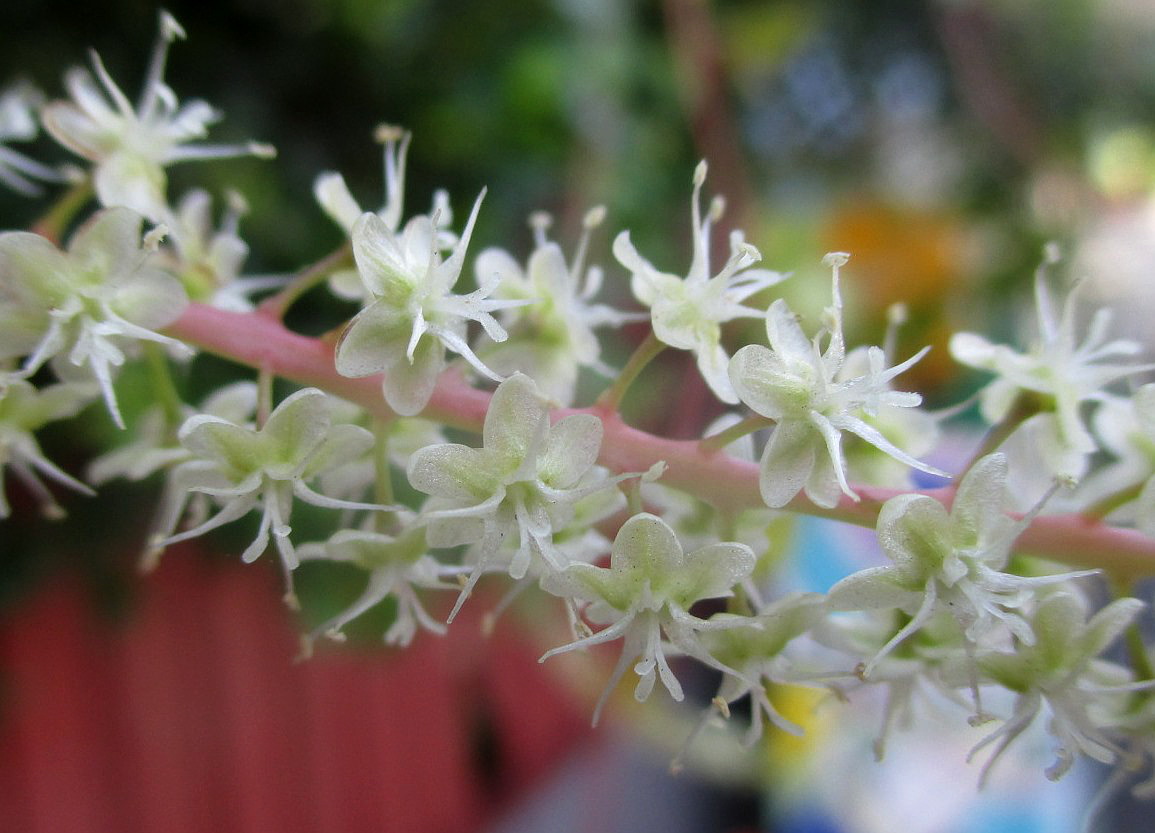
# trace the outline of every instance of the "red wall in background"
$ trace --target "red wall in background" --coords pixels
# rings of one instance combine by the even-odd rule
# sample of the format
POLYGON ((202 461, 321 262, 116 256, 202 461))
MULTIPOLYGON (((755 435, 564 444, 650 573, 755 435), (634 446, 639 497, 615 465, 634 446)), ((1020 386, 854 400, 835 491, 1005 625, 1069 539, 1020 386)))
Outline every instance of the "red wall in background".
POLYGON ((114 622, 93 612, 84 592, 66 580, 47 587, 0 620, 0 833, 361 833, 459 833, 475 829, 561 759, 588 731, 588 713, 536 663, 538 651, 504 627, 490 640, 481 639, 475 618, 484 602, 469 603, 445 640, 421 634, 407 651, 325 650, 306 663, 295 664, 299 634, 281 603, 272 573, 238 564, 220 564, 174 548, 154 575, 145 578, 139 600, 125 621, 114 622), (489 756, 477 754, 482 736, 489 756))

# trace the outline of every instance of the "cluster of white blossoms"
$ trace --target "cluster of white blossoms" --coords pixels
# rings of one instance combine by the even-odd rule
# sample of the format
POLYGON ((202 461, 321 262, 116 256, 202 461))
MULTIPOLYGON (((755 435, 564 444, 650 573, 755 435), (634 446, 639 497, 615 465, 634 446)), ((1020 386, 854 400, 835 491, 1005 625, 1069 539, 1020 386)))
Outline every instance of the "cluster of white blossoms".
MULTIPOLYGON (((268 152, 264 145, 198 146, 217 112, 201 101, 180 105, 162 78, 169 45, 184 32, 166 13, 141 100, 133 107, 99 62, 67 74, 69 100, 44 103, 25 88, 0 96, 0 142, 30 138, 41 125, 86 166, 68 174, 0 146, 0 181, 30 196, 59 182, 72 189, 48 226, 0 233, 0 486, 9 471, 50 517, 64 514, 52 487, 85 494, 112 478, 163 477, 163 494, 146 547, 150 566, 165 548, 251 516, 258 518, 243 561, 276 551, 289 595, 301 561, 342 563, 365 571, 365 590, 347 608, 309 629, 308 649, 377 605, 392 605, 385 641, 405 645, 425 631, 443 635, 465 601, 504 578, 509 589, 495 608, 534 587, 553 599, 570 636, 543 625, 543 660, 609 642, 621 645, 593 714, 596 722, 622 677, 632 675, 635 699, 648 700, 658 682, 675 701, 684 700, 683 668, 695 662, 718 676, 718 691, 695 732, 749 699, 748 744, 759 740, 766 724, 798 732, 773 705, 778 686, 809 685, 847 696, 867 686, 885 689, 887 705, 877 751, 928 691, 947 695, 974 724, 992 724, 974 754, 993 746, 982 777, 1006 747, 1036 723, 1055 738, 1055 779, 1081 754, 1141 775, 1155 749, 1154 663, 1136 625, 1145 604, 1127 596, 1093 606, 1100 568, 1114 571, 1112 586, 1155 573, 1155 388, 1120 385, 1145 370, 1138 343, 1108 339, 1108 312, 1096 312, 1084 337, 1073 293, 1057 308, 1044 270, 1035 279, 1038 333, 1024 349, 958 333, 950 347, 959 363, 994 374, 979 399, 991 432, 971 461, 943 470, 924 462, 943 421, 897 381, 929 348, 895 363, 893 345, 847 347, 840 280, 849 255, 830 253, 831 301, 816 323, 799 316, 774 289, 787 276, 756 266, 762 255, 735 230, 725 264, 710 268, 710 235, 723 210, 717 198, 702 216, 705 162, 691 176, 690 264, 685 276, 661 272, 618 233, 611 270, 590 263, 590 236, 607 219, 604 207, 588 211, 572 255, 547 235, 548 217, 533 216, 533 249, 523 258, 492 246, 469 258, 484 191, 457 232, 448 195, 439 191, 428 214, 405 215, 403 196, 409 133, 383 126, 385 200, 380 210, 362 210, 339 173, 317 178, 315 200, 348 237, 337 251, 282 282, 244 274, 243 199, 233 194, 218 225, 207 191, 168 195, 165 166, 184 160, 268 152), (692 352, 704 383, 730 411, 702 441, 676 442, 625 424, 616 407, 665 347, 692 352), (842 579, 827 594, 792 592, 777 569, 783 554, 766 531, 799 511, 877 527, 878 563, 842 579), (124 431, 125 442, 94 459, 84 480, 47 459, 36 432, 95 403, 124 431), (333 342, 291 334, 279 318, 308 289, 322 284, 360 307, 333 342), (257 372, 193 405, 184 402, 173 370, 198 351, 218 353, 257 372), (1028 437, 1064 493, 1065 515, 1048 514, 1056 486, 1025 496, 1031 512, 1014 515, 1007 483, 1022 462, 1008 436, 1028 437), (130 361, 142 363, 155 404, 131 420, 118 407, 117 376, 130 361), (608 364, 598 333, 634 322, 650 330, 623 370, 608 364), (602 286, 616 278, 633 293, 635 309, 622 311, 597 299, 602 286), (734 344, 728 323, 761 318, 766 343, 734 344), (912 470, 944 478, 938 490, 914 489, 912 470), (307 524, 292 525, 299 501, 319 508, 307 524), (1129 657, 1103 654, 1126 631, 1129 657), (601 376, 611 380, 595 401, 581 401, 601 376), (277 401, 274 392, 287 382, 304 386, 277 401), (1006 715, 989 712, 983 701, 1011 704, 1006 715), (280 289, 254 308, 251 292, 280 289), (96 197, 87 217, 77 193, 96 197)), ((21 505, 0 491, 0 518, 21 505)))

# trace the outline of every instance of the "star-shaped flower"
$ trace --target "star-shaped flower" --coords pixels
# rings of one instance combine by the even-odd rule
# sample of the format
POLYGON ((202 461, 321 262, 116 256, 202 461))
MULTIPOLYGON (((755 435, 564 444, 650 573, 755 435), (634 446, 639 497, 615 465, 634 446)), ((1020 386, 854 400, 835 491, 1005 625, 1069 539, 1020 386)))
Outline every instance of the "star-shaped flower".
POLYGON ((1030 516, 1015 522, 1004 512, 1007 463, 1005 456, 998 453, 980 459, 962 480, 949 511, 938 501, 925 495, 903 494, 884 503, 877 524, 879 544, 894 564, 861 570, 837 583, 829 592, 828 601, 834 610, 901 609, 911 617, 866 664, 862 676, 868 677, 876 664, 907 638, 926 626, 934 614, 947 613, 957 621, 971 650, 998 625, 1006 627, 1022 645, 1033 645, 1036 639, 1027 618, 1040 587, 1094 574, 1095 570, 1031 577, 1004 572, 1015 540, 1030 521, 1030 516))
POLYGON ((499 372, 522 372, 534 379, 545 394, 562 405, 572 404, 580 367, 589 367, 606 376, 616 375, 600 358, 601 347, 594 329, 649 318, 643 314, 621 312, 606 305, 592 302, 602 284, 602 270, 596 266, 586 269, 585 260, 591 231, 604 220, 605 208, 597 207, 587 213, 583 222, 583 232, 572 260, 568 265, 560 246, 546 237, 549 215, 535 214, 532 220, 536 245, 524 270, 508 252, 495 247, 482 251, 474 264, 479 280, 496 275, 499 279, 495 295, 528 304, 511 311, 503 321, 510 334, 508 341, 487 348, 482 354, 487 362, 499 372))
POLYGON ((41 95, 28 84, 17 84, 0 93, 0 182, 27 196, 38 196, 42 189, 34 180, 58 182, 63 178, 59 172, 7 147, 8 142, 33 140, 37 133, 38 123, 34 112, 41 102, 41 95))
POLYGON ((125 345, 138 340, 153 341, 187 353, 188 347, 155 331, 177 320, 188 302, 183 287, 175 277, 152 264, 155 232, 145 237, 146 248, 142 250, 141 216, 125 207, 99 210, 72 237, 64 253, 42 236, 26 232, 0 233, 0 361, 25 356, 20 374, 28 377, 52 358, 56 372, 74 378, 80 373, 98 381, 111 416, 120 428, 123 424, 112 386, 114 371, 126 361, 125 345))
POLYGON ((794 593, 778 599, 744 622, 729 628, 714 630, 703 634, 702 642, 710 655, 738 673, 724 675, 713 703, 731 704, 749 694, 751 702, 751 725, 744 741, 749 745, 758 740, 763 733, 763 715, 778 727, 793 734, 801 734, 801 729, 788 721, 775 709, 766 692, 767 683, 786 684, 798 681, 802 677, 785 653, 788 644, 809 631, 825 614, 823 595, 815 593, 794 593))
MULTIPOLYGON (((403 215, 406 160, 412 134, 394 125, 382 124, 375 129, 374 138, 384 146, 385 202, 376 212, 390 232, 400 232, 403 215)), ((347 233, 351 233, 356 222, 365 211, 352 195, 342 175, 336 172, 327 172, 318 176, 314 184, 314 196, 327 215, 341 226, 347 233)), ((434 193, 433 206, 428 216, 435 219, 436 244, 440 252, 450 249, 457 243, 457 237, 450 230, 452 216, 447 193, 441 189, 434 193)), ((355 269, 343 270, 332 273, 329 279, 330 288, 340 297, 361 302, 365 296, 365 289, 355 269)))
POLYGON ((353 254, 370 303, 345 328, 336 348, 336 369, 342 376, 361 377, 384 371, 383 393, 388 405, 404 417, 418 414, 428 402, 438 377, 446 364, 446 348, 463 356, 479 373, 500 382, 501 378, 479 360, 465 339, 467 321, 478 321, 492 340, 501 341, 508 336, 491 312, 522 303, 490 299, 498 281, 495 275, 466 297, 453 294, 484 193, 475 202, 461 238, 447 259, 441 260, 435 219, 423 216, 414 217, 398 235, 375 212, 363 213, 352 229, 353 254))
POLYGON ((291 394, 274 409, 262 427, 256 429, 207 414, 199 414, 184 422, 178 437, 192 457, 176 466, 166 485, 161 514, 148 562, 156 559, 165 546, 201 535, 260 508, 262 515, 257 535, 241 556, 244 562, 253 562, 267 549, 271 534, 278 551, 292 602, 291 573, 298 565, 298 557, 290 538, 289 523, 294 497, 323 508, 372 510, 386 507, 330 498, 311 489, 306 482, 367 452, 375 444, 371 433, 355 425, 332 424, 327 397, 322 391, 310 388, 291 394), (190 493, 204 493, 223 505, 215 515, 188 531, 172 534, 183 515, 190 493))
POLYGON ((507 571, 514 580, 525 576, 533 560, 553 572, 564 569, 568 561, 552 540, 573 521, 578 501, 635 474, 596 477, 594 467, 600 449, 603 431, 600 419, 590 414, 571 414, 550 425, 549 410, 531 378, 517 373, 497 387, 483 425, 483 448, 477 449, 457 443, 436 444, 416 451, 409 460, 408 477, 413 487, 433 497, 421 513, 428 526, 427 538, 432 547, 479 544, 476 566, 454 610, 454 615, 480 576, 506 540, 516 549, 507 571))
POLYGON ((1120 507, 1121 511, 1110 517, 1131 522, 1145 534, 1155 537, 1155 384, 1145 384, 1128 397, 1108 397, 1094 413, 1094 428, 1104 450, 1114 457, 1110 463, 1093 471, 1079 485, 1079 492, 1087 494, 1089 500, 1108 499, 1129 489, 1139 489, 1135 499, 1120 507))
MULTIPOLYGON (((1023 426, 1036 430, 1039 446, 1053 475, 1076 481, 1086 472, 1088 458, 1098 447, 1083 423, 1083 404, 1104 399, 1104 387, 1124 377, 1151 369, 1155 366, 1112 362, 1114 358, 1134 356, 1142 350, 1137 342, 1122 339, 1110 340, 1110 311, 1104 307, 1096 311, 1081 342, 1076 331, 1077 283, 1059 309, 1048 288, 1044 267, 1036 272, 1034 287, 1038 333, 1026 354, 1008 346, 993 344, 983 336, 972 333, 956 333, 950 341, 951 356, 964 365, 994 372, 997 377, 982 390, 981 407, 984 418, 993 425, 1004 419, 1022 394, 1035 394, 1041 412, 1029 418, 1023 426)), ((1057 254, 1049 251, 1045 267, 1056 260, 1057 254)))
POLYGON ((235 312, 248 312, 254 310, 251 294, 285 285, 288 278, 276 275, 242 276, 241 271, 250 249, 238 232, 240 219, 248 210, 242 195, 234 192, 228 194, 225 208, 218 225, 214 225, 211 196, 203 189, 193 189, 183 196, 173 212, 166 209, 164 223, 168 233, 161 254, 169 269, 180 277, 192 300, 235 312))
POLYGON ((73 100, 48 103, 43 112, 44 127, 55 139, 74 153, 95 163, 94 186, 102 206, 127 206, 156 222, 162 220, 167 203, 165 167, 184 160, 233 157, 242 155, 275 156, 272 147, 256 143, 240 145, 187 145, 191 141, 203 138, 220 116, 207 102, 195 100, 180 106, 173 91, 162 81, 169 46, 174 39, 186 37, 179 23, 168 12, 160 12, 160 31, 139 102, 135 108, 109 75, 98 55, 91 54, 96 79, 85 69, 76 67, 66 75, 65 83, 73 100))
POLYGON ((1048 778, 1055 781, 1069 770, 1078 752, 1103 763, 1115 763, 1124 753, 1113 736, 1114 730, 1123 720, 1129 691, 1152 688, 1155 681, 1132 683, 1128 669, 1097 657, 1124 632, 1141 610, 1144 603, 1132 598, 1117 599, 1087 620, 1085 602, 1073 593, 1057 592, 1042 601, 1035 612, 1031 626, 1037 637, 1033 644, 1017 646, 1013 652, 990 653, 977 660, 985 676, 1017 694, 1010 719, 975 746, 970 757, 997 740, 996 749, 983 768, 983 781, 1005 749, 1026 730, 1046 704, 1050 712, 1047 728, 1059 743, 1056 761, 1045 771, 1048 778))
POLYGON ((752 573, 756 559, 750 547, 736 542, 716 543, 686 554, 672 529, 659 516, 639 512, 624 523, 612 544, 609 568, 581 563, 570 564, 564 571, 544 578, 543 587, 554 594, 590 603, 585 614, 592 622, 608 626, 592 635, 546 652, 540 659, 622 638, 622 652, 595 709, 593 721, 596 725, 605 701, 632 661, 639 680, 634 691, 636 700, 647 700, 658 677, 675 700, 683 700, 682 688, 666 659, 667 642, 676 650, 725 673, 737 674, 709 654, 698 635, 705 630, 734 627, 742 618, 726 616, 705 621, 688 612, 700 600, 730 596, 733 587, 752 573))
POLYGON ((369 572, 368 584, 362 595, 343 611, 315 628, 308 638, 308 645, 322 635, 339 641, 344 638, 342 630, 348 623, 391 596, 397 603, 396 618, 383 637, 385 642, 403 647, 410 644, 419 626, 437 634, 445 634, 446 626, 432 618, 422 605, 416 589, 459 589, 459 584, 445 582, 445 576, 454 574, 453 568, 447 568, 428 554, 424 527, 408 518, 404 531, 397 535, 348 529, 340 531, 323 544, 306 544, 299 551, 301 560, 328 560, 351 564, 369 572))
POLYGON ((3 479, 5 468, 10 469, 29 489, 40 502, 45 514, 52 517, 62 517, 64 513, 37 474, 41 475, 84 494, 93 494, 91 489, 65 472, 45 457, 35 437, 35 432, 48 423, 73 416, 92 400, 95 393, 91 384, 57 384, 41 389, 22 379, 5 380, 0 376, 0 519, 9 517, 10 507, 6 500, 3 479))
POLYGON ((784 300, 776 300, 767 311, 766 325, 769 348, 752 344, 739 349, 729 364, 729 375, 739 399, 757 413, 776 422, 760 461, 760 486, 763 499, 772 509, 784 506, 802 490, 817 506, 834 507, 841 493, 857 499, 846 478, 846 465, 841 446, 843 431, 852 433, 904 464, 945 478, 948 474, 919 461, 893 444, 870 421, 889 408, 916 408, 922 401, 918 394, 892 390, 890 382, 924 356, 928 347, 901 364, 887 369, 884 351, 878 347, 868 348, 865 372, 855 376, 845 374, 847 356, 842 329, 842 308, 838 271, 849 256, 834 252, 825 259, 833 268, 833 303, 825 312, 824 331, 809 340, 784 300), (828 335, 825 348, 820 344, 823 334, 828 335))
POLYGON ((761 318, 765 313, 742 304, 752 295, 783 280, 786 275, 768 270, 748 268, 761 259, 761 254, 736 231, 731 234, 731 255, 719 272, 712 277, 709 264, 710 229, 723 210, 721 200, 715 200, 703 221, 701 216, 700 195, 708 167, 703 160, 695 170, 692 202, 692 260, 685 278, 660 271, 638 253, 631 242, 628 230, 618 235, 613 244, 614 256, 632 273, 631 288, 638 301, 650 308, 654 334, 665 345, 694 352, 699 370, 713 392, 725 403, 737 404, 738 396, 727 374, 728 355, 721 345, 721 324, 739 318, 761 318))

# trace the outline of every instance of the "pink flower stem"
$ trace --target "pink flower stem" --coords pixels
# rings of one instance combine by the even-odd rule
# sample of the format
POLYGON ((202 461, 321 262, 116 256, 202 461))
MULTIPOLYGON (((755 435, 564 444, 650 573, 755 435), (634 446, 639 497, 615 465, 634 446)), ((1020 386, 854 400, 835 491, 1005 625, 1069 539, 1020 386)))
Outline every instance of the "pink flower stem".
MULTIPOLYGON (((264 368, 299 385, 314 386, 361 406, 381 420, 396 418, 382 398, 380 376, 352 379, 335 373, 331 340, 306 337, 286 329, 273 314, 228 312, 194 302, 168 330, 168 334, 210 353, 256 369, 264 368)), ((661 460, 669 466, 661 481, 727 511, 761 506, 757 463, 742 461, 720 451, 704 450, 700 441, 666 439, 624 424, 619 415, 597 406, 584 409, 558 409, 553 418, 579 412, 593 413, 602 419, 605 433, 598 462, 616 472, 643 472, 661 460)), ((1103 569, 1119 579, 1130 580, 1155 575, 1155 540, 1134 530, 1110 526, 1097 519, 1068 514, 1037 517, 1019 538, 1017 550, 1078 567, 1103 569)), ((491 394, 472 387, 455 371, 444 373, 422 417, 445 425, 480 433, 491 394)), ((801 496, 788 505, 787 510, 872 527, 884 502, 904 491, 854 485, 860 501, 845 498, 831 510, 817 507, 801 496)), ((954 487, 921 491, 947 504, 953 497, 954 487)))

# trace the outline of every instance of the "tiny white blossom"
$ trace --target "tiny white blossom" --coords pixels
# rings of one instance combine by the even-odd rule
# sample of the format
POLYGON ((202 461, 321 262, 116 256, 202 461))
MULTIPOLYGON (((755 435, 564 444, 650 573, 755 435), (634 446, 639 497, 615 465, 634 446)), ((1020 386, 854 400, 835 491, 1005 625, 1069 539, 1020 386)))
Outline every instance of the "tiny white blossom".
POLYGON ((554 571, 564 569, 568 560, 554 543, 554 536, 571 524, 580 500, 634 474, 608 478, 596 478, 594 467, 601 445, 603 430, 600 419, 590 414, 571 414, 550 425, 549 411, 534 382, 522 373, 513 375, 495 390, 483 427, 483 448, 477 449, 451 442, 420 449, 409 458, 408 477, 413 487, 433 497, 423 510, 430 546, 443 547, 477 543, 480 547, 477 564, 453 612, 454 616, 482 572, 507 540, 516 550, 508 568, 509 575, 516 580, 525 576, 534 560, 554 571))
MULTIPOLYGON (((158 471, 192 458, 192 452, 178 441, 176 432, 179 426, 171 424, 171 419, 162 405, 156 404, 142 413, 134 427, 132 440, 124 445, 100 455, 88 465, 87 479, 95 485, 101 485, 116 478, 123 478, 133 481, 143 480, 158 471)), ((240 381, 222 387, 207 397, 198 410, 188 406, 182 407, 181 423, 200 412, 240 425, 250 427, 257 405, 258 393, 256 384, 248 381, 240 381)))
POLYGON ((729 364, 729 376, 740 399, 755 412, 776 422, 760 462, 760 488, 765 503, 774 509, 784 506, 802 490, 818 506, 833 507, 841 494, 858 499, 846 480, 846 465, 841 446, 843 430, 852 433, 904 464, 945 478, 947 474, 916 459, 892 443, 869 421, 890 408, 915 408, 922 402, 919 394, 892 390, 890 381, 917 362, 930 348, 925 348, 900 365, 888 368, 884 351, 878 347, 869 348, 863 374, 849 377, 846 372, 847 356, 842 329, 842 307, 838 271, 849 256, 835 252, 825 259, 833 268, 833 304, 825 312, 824 329, 810 341, 783 299, 775 300, 767 312, 766 325, 769 347, 749 344, 738 351, 729 364), (828 336, 825 348, 820 344, 823 334, 828 336))
POLYGON ((645 314, 625 313, 592 301, 602 286, 602 269, 592 266, 587 269, 585 262, 591 233, 604 219, 605 209, 599 206, 587 212, 583 222, 583 232, 571 261, 567 263, 560 246, 545 236, 550 217, 539 212, 531 219, 536 243, 524 270, 504 249, 492 248, 482 251, 476 259, 475 270, 479 283, 498 278, 495 296, 528 304, 506 312, 503 322, 510 334, 509 340, 478 351, 498 373, 522 372, 532 377, 547 396, 562 405, 572 404, 580 367, 588 367, 608 377, 616 373, 601 360, 601 348, 595 329, 649 318, 645 314))
POLYGON ((754 616, 732 627, 709 631, 702 635, 702 643, 710 655, 737 673, 725 674, 713 702, 731 704, 748 694, 751 702, 751 724, 744 741, 748 746, 757 741, 763 734, 763 716, 780 729, 799 736, 802 730, 782 716, 771 702, 767 694, 767 684, 788 684, 805 678, 785 652, 789 643, 806 633, 820 621, 825 612, 823 595, 815 593, 793 593, 779 599, 762 609, 754 616))
POLYGON ((980 459, 962 479, 949 511, 938 501, 925 495, 904 494, 887 501, 880 511, 877 526, 879 543, 893 564, 863 570, 836 583, 829 593, 829 603, 834 610, 861 610, 892 607, 901 609, 911 617, 866 664, 862 675, 868 677, 877 663, 901 643, 927 625, 933 615, 946 612, 956 620, 971 650, 998 625, 1006 627, 1022 645, 1033 645, 1036 638, 1024 613, 1030 613, 1039 587, 1093 574, 1093 570, 1027 578, 1004 571, 1015 540, 1029 522, 1030 517, 1015 521, 1005 514, 1007 463, 1005 456, 997 453, 980 459))
POLYGON ((632 273, 631 288, 638 301, 650 308, 654 335, 665 345, 694 352, 700 372, 713 392, 724 402, 735 405, 739 399, 727 374, 728 355, 721 344, 721 324, 739 318, 762 318, 765 314, 742 303, 752 295, 783 280, 786 275, 768 270, 748 268, 762 259, 760 252, 745 241, 740 231, 732 232, 730 240, 731 254, 719 272, 711 277, 709 254, 711 228, 722 212, 722 201, 714 200, 705 218, 701 218, 700 195, 707 169, 704 161, 695 169, 692 202, 692 260, 685 278, 660 271, 638 253, 631 242, 628 231, 623 231, 614 241, 613 252, 618 261, 632 273))
POLYGON ((39 92, 27 84, 20 83, 12 86, 0 93, 0 182, 27 196, 38 196, 42 190, 34 180, 57 182, 63 178, 59 172, 7 147, 7 143, 15 141, 28 141, 35 138, 38 128, 35 111, 39 107, 41 99, 39 92))
POLYGON ((475 201, 464 231, 449 257, 442 261, 437 242, 436 222, 422 215, 414 218, 396 235, 376 213, 365 212, 355 224, 352 234, 354 255, 369 303, 345 328, 336 348, 336 369, 342 376, 361 377, 384 371, 382 386, 386 402, 402 416, 417 415, 427 404, 445 363, 446 348, 463 356, 479 373, 498 382, 502 379, 480 361, 466 341, 466 323, 471 320, 479 322, 492 340, 503 341, 508 335, 491 313, 518 303, 491 299, 497 279, 482 283, 479 288, 465 297, 450 292, 460 276, 465 254, 485 191, 475 201))
MULTIPOLYGON (((994 372, 997 377, 982 390, 981 407, 984 418, 993 425, 1005 418, 1018 398, 1024 393, 1037 395, 1041 412, 1027 419, 1023 426, 1037 431, 1037 442, 1053 475, 1075 481, 1086 473, 1087 459, 1098 447, 1084 424, 1081 411, 1084 403, 1103 400, 1105 386, 1127 376, 1150 369, 1154 366, 1111 362, 1112 358, 1134 356, 1142 350, 1137 342, 1121 339, 1109 340, 1111 313, 1107 308, 1097 309, 1081 342, 1076 331, 1076 301, 1079 284, 1074 285, 1060 311, 1048 290, 1044 267, 1036 273, 1034 287, 1038 333, 1025 354, 1005 345, 996 345, 977 333, 956 333, 950 341, 951 356, 964 365, 994 372)), ((1051 251, 1045 266, 1057 257, 1051 251)))
POLYGON ((305 544, 298 550, 301 560, 326 560, 352 564, 368 572, 368 583, 362 594, 347 608, 315 628, 308 638, 308 645, 321 636, 340 641, 344 639, 343 627, 389 597, 395 598, 397 604, 395 620, 384 635, 384 642, 404 647, 411 642, 419 627, 440 635, 446 632, 445 625, 431 617, 420 602, 416 589, 459 589, 459 585, 444 579, 453 572, 428 555, 424 528, 407 517, 405 530, 397 535, 348 529, 338 532, 323 544, 305 544))
POLYGON ((971 758, 993 742, 998 744, 983 768, 983 781, 1005 749, 1026 730, 1046 704, 1051 715, 1046 727, 1059 743, 1055 762, 1044 772, 1049 779, 1056 780, 1068 772, 1078 752, 1102 763, 1116 763, 1124 753, 1112 735, 1123 718, 1127 692, 1152 687, 1155 681, 1133 684, 1129 670, 1098 656, 1123 633, 1142 609, 1144 603, 1132 598, 1119 598, 1087 620, 1085 601, 1072 593, 1058 592, 1043 600, 1035 612, 1031 627, 1037 637, 1033 644, 1016 646, 1015 651, 991 653, 979 658, 979 665, 985 676, 1017 694, 1010 718, 973 748, 971 758))
POLYGON ((47 459, 36 440, 35 432, 50 422, 74 416, 93 399, 96 392, 90 384, 57 384, 41 389, 22 379, 9 379, 0 386, 0 519, 7 518, 11 512, 4 490, 4 473, 6 468, 12 471, 28 488, 39 501, 45 514, 51 517, 62 517, 64 513, 37 475, 41 475, 81 493, 91 495, 93 491, 47 459))
POLYGON ((168 232, 161 254, 169 269, 180 277, 192 300, 234 312, 248 312, 255 309, 249 295, 284 285, 288 280, 283 276, 241 276, 241 270, 249 252, 249 247, 239 234, 239 221, 249 208, 240 193, 232 192, 227 195, 227 202, 218 225, 214 225, 211 196, 203 189, 193 189, 183 196, 174 210, 165 210, 165 226, 168 232))
POLYGON ((197 99, 182 106, 162 78, 171 41, 186 36, 179 23, 168 12, 160 12, 160 31, 139 101, 135 108, 109 75, 97 53, 91 56, 95 76, 79 66, 66 74, 65 83, 73 100, 50 102, 43 111, 44 127, 57 141, 76 154, 95 163, 94 186, 102 206, 127 206, 155 221, 162 220, 166 205, 166 166, 184 160, 233 157, 243 155, 274 156, 272 147, 254 142, 241 145, 188 145, 192 141, 203 138, 220 116, 208 103, 197 99))
POLYGON ((142 249, 141 216, 125 207, 98 211, 72 237, 64 253, 45 238, 29 232, 0 233, 0 360, 25 356, 20 375, 29 376, 51 359, 58 374, 86 375, 99 383, 107 407, 117 426, 124 427, 112 386, 114 371, 126 362, 125 345, 137 340, 155 341, 187 354, 188 347, 155 331, 176 321, 187 305, 187 297, 179 280, 153 264, 153 250, 142 249))
POLYGON ((198 414, 187 420, 179 431, 179 439, 191 456, 175 468, 167 482, 158 529, 151 542, 154 548, 145 561, 154 561, 164 547, 201 535, 260 508, 262 515, 257 535, 241 555, 244 562, 253 562, 267 549, 271 535, 281 559, 291 602, 291 573, 298 565, 298 556, 290 538, 289 522, 294 498, 327 509, 381 509, 385 507, 330 498, 311 489, 306 482, 365 453, 374 445, 372 433, 350 424, 332 424, 327 395, 312 387, 290 395, 274 409, 263 426, 257 429, 208 414, 198 414), (173 535, 192 493, 204 493, 223 505, 217 514, 193 528, 173 535))
MULTIPOLYGON (((388 230, 396 234, 401 228, 403 215, 406 161, 412 134, 393 125, 382 124, 375 129, 374 138, 384 146, 385 202, 376 212, 388 230)), ((349 234, 360 217, 365 211, 353 196, 341 174, 332 171, 320 174, 314 182, 314 196, 326 214, 349 234)), ((452 214, 446 192, 441 190, 434 193, 433 206, 428 216, 434 218, 436 242, 439 251, 451 249, 457 242, 457 236, 451 232, 452 214)), ((366 290, 355 269, 342 269, 330 276, 329 285, 335 294, 348 300, 364 300, 366 290)))
POLYGON ((1145 384, 1127 398, 1107 397, 1095 412, 1093 420, 1095 432, 1103 447, 1113 458, 1108 464, 1090 473, 1080 484, 1079 492, 1087 492, 1087 500, 1104 499, 1130 488, 1138 489, 1136 497, 1110 516, 1124 522, 1130 522, 1147 535, 1155 537, 1155 384, 1145 384))
POLYGON ((666 641, 676 650, 727 674, 738 674, 711 656, 701 642, 700 633, 711 629, 735 627, 742 617, 723 616, 704 621, 688 612, 698 600, 731 596, 733 587, 751 575, 756 557, 748 546, 734 542, 716 543, 686 554, 671 527, 654 514, 640 513, 625 521, 611 548, 609 568, 579 562, 543 579, 542 586, 551 593, 589 603, 585 614, 593 623, 608 625, 597 633, 546 652, 539 661, 567 652, 623 638, 622 652, 595 709, 593 721, 596 725, 605 701, 632 661, 639 679, 634 692, 636 700, 646 701, 659 677, 673 699, 683 700, 683 689, 667 662, 666 641))

